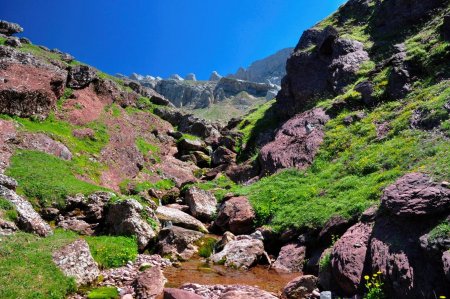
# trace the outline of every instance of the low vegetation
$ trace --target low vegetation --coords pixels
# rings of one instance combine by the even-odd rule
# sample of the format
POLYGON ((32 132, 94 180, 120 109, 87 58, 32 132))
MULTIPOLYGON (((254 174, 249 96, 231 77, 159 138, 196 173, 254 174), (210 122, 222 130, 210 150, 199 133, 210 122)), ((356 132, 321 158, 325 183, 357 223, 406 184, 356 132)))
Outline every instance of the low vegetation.
POLYGON ((18 218, 18 214, 14 205, 9 201, 2 197, 0 197, 0 219, 3 219, 9 221, 15 222, 18 218))
POLYGON ((429 233, 428 238, 429 241, 433 241, 438 239, 441 238, 450 238, 450 223, 447 221, 445 221, 443 222, 437 226, 429 233))
POLYGON ((75 175, 84 173, 84 169, 79 167, 77 164, 71 161, 65 161, 51 155, 36 151, 26 150, 17 150, 12 158, 10 167, 7 169, 6 174, 16 179, 19 183, 18 192, 25 195, 35 206, 42 207, 49 207, 55 204, 60 207, 65 206, 65 198, 70 195, 74 195, 78 193, 88 194, 105 189, 78 179, 75 175))
POLYGON ((126 265, 128 261, 133 261, 136 259, 138 252, 137 243, 135 238, 120 236, 97 236, 95 237, 85 237, 85 238, 89 245, 92 255, 101 268, 114 268, 126 265))
POLYGON ((116 287, 101 287, 93 290, 88 293, 87 298, 90 299, 116 299, 120 298, 120 295, 116 287))

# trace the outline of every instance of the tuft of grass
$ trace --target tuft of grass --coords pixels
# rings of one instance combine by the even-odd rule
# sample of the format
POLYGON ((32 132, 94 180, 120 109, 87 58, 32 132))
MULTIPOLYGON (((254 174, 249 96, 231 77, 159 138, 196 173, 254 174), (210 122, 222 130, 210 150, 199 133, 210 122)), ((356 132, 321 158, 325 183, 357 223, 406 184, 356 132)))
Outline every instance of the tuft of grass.
POLYGON ((145 139, 139 136, 136 140, 136 145, 139 150, 144 157, 150 157, 154 158, 157 162, 160 161, 159 155, 160 149, 158 146, 149 143, 145 141, 145 139))
POLYGON ((447 221, 444 222, 440 224, 430 231, 428 238, 429 241, 433 241, 439 238, 450 238, 450 223, 447 221))
POLYGON ((70 195, 74 195, 78 193, 88 194, 105 189, 80 180, 75 177, 74 173, 82 173, 85 171, 71 161, 65 161, 51 155, 36 151, 24 150, 18 150, 11 159, 11 166, 7 169, 6 174, 16 179, 19 183, 18 192, 23 194, 36 206, 45 207, 49 207, 55 204, 60 207, 65 207, 65 198, 70 195))
POLYGON ((14 222, 18 219, 18 215, 17 211, 15 207, 11 202, 6 199, 2 197, 0 197, 0 218, 4 218, 5 220, 14 222))
POLYGON ((116 287, 101 287, 93 290, 88 293, 87 298, 90 299, 116 299, 120 298, 119 293, 119 292, 116 287))
POLYGON ((329 268, 331 267, 331 252, 327 252, 319 261, 319 272, 329 268))
POLYGON ((137 243, 135 238, 120 236, 90 236, 85 238, 89 245, 90 249, 95 261, 98 263, 101 268, 117 268, 126 265, 128 261, 133 261, 137 258, 138 250, 137 243))
POLYGON ((200 257, 209 258, 214 252, 214 248, 218 241, 214 238, 210 237, 204 237, 196 241, 195 245, 199 247, 198 253, 200 257))
POLYGON ((76 285, 74 279, 66 277, 52 261, 52 253, 62 247, 76 240, 78 237, 75 233, 68 231, 56 230, 54 235, 46 238, 41 238, 31 234, 20 232, 10 236, 6 236, 2 237, 0 249, 0 298, 7 299, 24 298, 47 299, 62 299, 76 290, 76 285))

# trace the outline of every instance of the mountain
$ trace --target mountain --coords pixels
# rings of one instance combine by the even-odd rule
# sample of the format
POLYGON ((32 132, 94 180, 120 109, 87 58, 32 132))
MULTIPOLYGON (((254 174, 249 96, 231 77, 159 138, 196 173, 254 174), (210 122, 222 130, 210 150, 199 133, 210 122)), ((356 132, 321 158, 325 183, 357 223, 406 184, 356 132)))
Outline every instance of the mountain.
POLYGON ((276 53, 265 58, 254 62, 247 68, 240 68, 235 74, 231 74, 226 77, 233 78, 248 81, 255 82, 276 84, 277 85, 281 85, 281 79, 285 76, 286 72, 286 62, 289 57, 293 52, 294 48, 288 48, 280 50, 276 53))
MULTIPOLYGON (((12 36, 24 30, 17 24, 0 21, 0 273, 0 297, 5 298, 227 298, 450 298, 450 2, 443 0, 349 0, 335 13, 304 32, 286 64, 286 74, 276 98, 265 102, 238 119, 231 119, 227 124, 205 121, 179 108, 155 90, 160 78, 133 76, 134 79, 113 77, 58 50, 31 44, 31 40, 12 36)), ((255 98, 264 92, 257 83, 214 75, 212 94, 226 102, 244 89, 255 98)), ((178 75, 164 81, 195 87, 199 83, 192 74, 183 79, 178 75)))

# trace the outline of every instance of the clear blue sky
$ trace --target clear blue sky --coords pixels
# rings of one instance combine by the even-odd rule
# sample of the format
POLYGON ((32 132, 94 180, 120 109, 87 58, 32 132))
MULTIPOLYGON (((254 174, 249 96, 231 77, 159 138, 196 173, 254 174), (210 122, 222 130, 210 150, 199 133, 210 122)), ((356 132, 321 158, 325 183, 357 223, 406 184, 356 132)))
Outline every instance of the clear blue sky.
POLYGON ((295 46, 302 32, 336 10, 345 0, 205 0, 12 0, 0 0, 0 18, 20 23, 25 29, 23 36, 27 36, 36 44, 41 44, 51 48, 57 48, 70 53, 80 60, 112 74, 118 73, 129 74, 134 72, 165 77, 176 72, 183 76, 190 72, 196 73, 198 78, 205 80, 214 69, 223 75, 234 72, 240 66, 247 66, 253 61, 271 54, 282 48, 295 46))

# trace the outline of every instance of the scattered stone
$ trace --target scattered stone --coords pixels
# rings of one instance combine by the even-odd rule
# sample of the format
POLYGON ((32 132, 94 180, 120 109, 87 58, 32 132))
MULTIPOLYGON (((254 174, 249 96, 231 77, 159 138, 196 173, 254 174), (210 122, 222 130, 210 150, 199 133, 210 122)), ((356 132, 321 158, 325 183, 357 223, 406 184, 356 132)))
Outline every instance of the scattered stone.
POLYGON ((195 293, 196 294, 205 298, 212 299, 274 299, 278 298, 275 295, 262 290, 256 287, 241 285, 202 285, 189 283, 183 285, 180 289, 195 293))
POLYGON ((29 39, 25 37, 22 37, 19 39, 22 44, 32 44, 30 40, 31 39, 29 39))
POLYGON ((211 161, 214 166, 217 166, 223 164, 229 164, 233 163, 236 159, 236 153, 235 153, 229 149, 223 146, 219 146, 213 153, 212 155, 212 159, 211 161))
POLYGON ((100 273, 99 269, 90 252, 89 246, 85 240, 80 239, 64 247, 53 253, 53 260, 56 264, 66 276, 73 277, 78 285, 86 285, 96 280, 100 273))
POLYGON ((216 219, 214 225, 223 231, 229 231, 235 234, 246 234, 251 233, 254 229, 254 224, 255 214, 253 209, 251 205, 246 197, 232 197, 226 201, 220 206, 218 214, 216 219))
POLYGON ((261 240, 254 239, 249 236, 238 236, 236 239, 231 241, 225 245, 222 251, 211 256, 212 261, 217 264, 223 264, 228 267, 242 268, 247 269, 253 266, 259 262, 265 256, 264 245, 261 240))
POLYGON ((25 231, 37 234, 37 235, 45 237, 54 234, 50 227, 33 208, 29 202, 18 195, 13 191, 4 186, 0 186, 0 196, 11 202, 15 207, 19 217, 17 223, 20 228, 25 231))
POLYGON ((289 244, 282 247, 277 260, 273 263, 272 268, 276 270, 293 273, 296 272, 302 272, 305 259, 306 250, 306 246, 301 246, 297 244, 289 244))
POLYGON ((200 221, 193 217, 179 210, 163 206, 159 206, 156 211, 157 216, 160 221, 164 221, 168 222, 169 221, 174 224, 188 229, 193 229, 204 233, 208 233, 208 231, 204 225, 200 221))
POLYGON ((93 140, 95 137, 95 132, 93 129, 89 128, 82 128, 80 129, 74 129, 72 133, 73 136, 79 139, 89 139, 93 140))
POLYGON ((450 208, 450 189, 444 187, 437 183, 432 182, 430 177, 421 173, 410 173, 397 180, 395 183, 386 188, 381 199, 381 207, 388 210, 391 213, 398 216, 406 217, 429 216, 446 211, 450 208))
POLYGON ((106 216, 106 227, 110 233, 121 235, 136 236, 138 244, 139 250, 143 251, 151 240, 156 237, 159 227, 159 223, 154 213, 150 208, 142 206, 140 203, 133 199, 128 199, 114 204, 110 205, 106 216))
POLYGON ((161 294, 162 294, 164 289, 164 285, 167 281, 163 274, 162 270, 159 266, 155 266, 146 270, 140 274, 137 278, 134 285, 135 286, 136 296, 137 299, 153 299, 157 298, 161 294))
POLYGON ((197 294, 185 290, 170 288, 165 288, 164 291, 164 299, 206 299, 205 297, 197 295, 197 294))
POLYGON ((86 87, 93 81, 97 78, 97 71, 94 69, 88 66, 82 65, 78 65, 70 68, 68 76, 67 86, 71 88, 78 89, 82 89, 86 87))
POLYGON ((19 38, 15 37, 8 37, 6 41, 5 40, 5 45, 16 48, 20 48, 22 45, 19 38))
POLYGON ((24 149, 41 151, 42 152, 53 155, 61 159, 66 160, 72 160, 72 154, 66 146, 60 142, 54 140, 45 134, 41 133, 24 133, 19 135, 18 142, 18 147, 24 149))
POLYGON ((192 187, 186 192, 185 197, 186 204, 189 205, 190 211, 192 215, 198 219, 206 221, 210 221, 217 212, 217 201, 213 194, 208 191, 202 190, 196 187, 192 187))
POLYGON ((10 36, 14 34, 23 32, 23 29, 19 24, 15 23, 8 22, 6 21, 0 20, 0 34, 4 34, 5 35, 10 36))
POLYGON ((72 62, 75 60, 75 59, 76 58, 71 55, 67 53, 61 53, 60 56, 63 61, 70 64, 72 62))
POLYGON ((158 236, 159 241, 157 245, 158 252, 162 256, 169 256, 173 259, 187 260, 193 256, 197 251, 197 247, 193 245, 195 242, 204 236, 204 234, 196 231, 190 230, 175 226, 171 226, 173 227, 162 229, 158 236))
POLYGON ((294 279, 287 284, 283 290, 282 299, 296 299, 309 298, 317 286, 318 280, 316 276, 310 275, 305 275, 294 279))
POLYGON ((199 139, 192 140, 187 138, 183 138, 177 142, 177 147, 179 151, 179 152, 184 153, 192 151, 205 151, 206 146, 204 142, 203 142, 199 139))
POLYGON ((94 230, 93 230, 91 225, 84 221, 71 217, 67 217, 69 218, 63 218, 59 221, 57 225, 62 228, 66 230, 70 230, 76 232, 81 235, 92 235, 94 234, 94 230))
POLYGON ((0 215, 0 237, 10 235, 18 231, 18 228, 15 223, 8 221, 5 220, 1 218, 1 213, 0 215))

